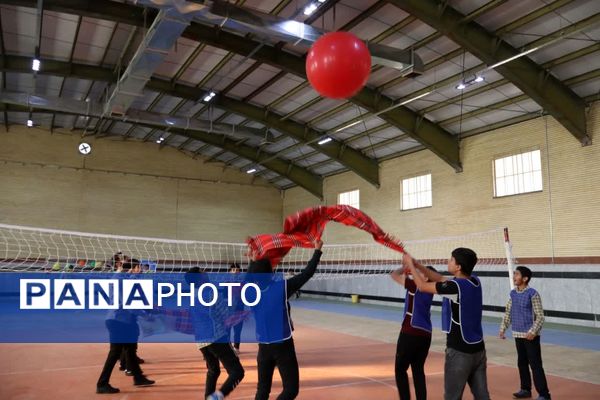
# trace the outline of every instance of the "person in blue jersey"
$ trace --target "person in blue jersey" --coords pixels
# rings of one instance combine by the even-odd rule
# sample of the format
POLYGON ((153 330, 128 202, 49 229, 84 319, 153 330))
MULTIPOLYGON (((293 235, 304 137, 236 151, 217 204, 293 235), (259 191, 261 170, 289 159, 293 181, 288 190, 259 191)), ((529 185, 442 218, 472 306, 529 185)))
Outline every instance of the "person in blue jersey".
POLYGON ((429 270, 416 262, 409 254, 404 254, 403 259, 404 265, 408 267, 413 275, 417 288, 421 291, 427 293, 438 294, 444 297, 442 308, 442 331, 447 334, 444 374, 444 400, 461 400, 466 384, 468 383, 475 400, 490 400, 487 382, 487 360, 482 327, 483 295, 481 282, 472 272, 478 260, 475 252, 467 248, 456 248, 451 254, 448 264, 448 271, 453 278, 447 278, 436 272, 429 270), (429 282, 421 276, 418 271, 428 278, 429 282))
MULTIPOLYGON (((261 337, 267 337, 272 333, 268 332, 264 335, 257 331, 259 346, 257 358, 258 379, 257 390, 254 400, 268 400, 271 391, 272 381, 275 368, 277 368, 281 377, 283 390, 278 396, 276 400, 292 400, 296 398, 299 392, 299 368, 292 333, 293 327, 288 299, 292 296, 314 275, 322 254, 321 250, 323 243, 319 239, 315 244, 314 254, 303 271, 284 281, 286 298, 282 300, 286 302, 284 309, 286 314, 283 318, 284 335, 285 339, 274 342, 267 339, 261 339, 261 337)), ((251 260, 247 270, 248 274, 269 273, 273 272, 270 260, 266 259, 251 260)))
MULTIPOLYGON (((197 345, 204 358, 207 368, 205 384, 205 400, 222 400, 234 390, 244 378, 245 372, 239 358, 229 340, 229 333, 230 327, 225 327, 222 323, 227 312, 227 305, 223 300, 223 292, 217 302, 208 312, 202 307, 191 308, 197 345), (227 373, 227 378, 217 391, 217 382, 221 372, 220 363, 224 367, 227 373), (214 338, 219 338, 215 342, 214 338)), ((198 267, 193 267, 185 273, 184 280, 189 285, 194 284, 196 288, 209 281, 207 274, 198 267)))
MULTIPOLYGON (((110 349, 100 376, 97 382, 96 393, 101 394, 112 394, 117 393, 121 390, 110 385, 109 382, 113 369, 123 352, 125 352, 128 360, 130 360, 128 367, 131 371, 134 381, 134 386, 148 386, 154 384, 155 381, 148 379, 143 373, 138 363, 135 351, 139 335, 139 328, 137 324, 137 317, 139 313, 134 310, 120 309, 109 310, 105 323, 109 333, 110 349)), ((124 262, 120 267, 122 272, 130 274, 136 274, 140 273, 140 269, 139 264, 134 266, 131 262, 124 262)))
POLYGON ((506 339, 505 332, 512 323, 512 335, 515 340, 518 358, 518 366, 520 378, 520 390, 513 394, 514 399, 531 398, 531 380, 530 367, 533 374, 533 381, 539 396, 536 400, 547 400, 551 399, 541 357, 540 334, 544 320, 544 314, 540 294, 534 289, 529 286, 532 275, 531 270, 525 266, 518 266, 514 272, 513 281, 515 287, 510 293, 510 297, 506 306, 505 314, 500 329, 499 335, 501 339, 506 339))
MULTIPOLYGON (((406 289, 404 312, 402 327, 398 338, 395 362, 395 376, 400 400, 410 400, 410 390, 407 371, 409 366, 411 367, 416 396, 416 400, 427 400, 426 380, 424 366, 430 348, 432 327, 431 318, 431 307, 433 294, 420 291, 406 269, 399 269, 391 272, 391 278, 406 289)), ((435 271, 432 266, 425 267, 435 271)))
MULTIPOLYGON (((120 364, 119 370, 124 371, 127 376, 133 376, 132 367, 132 363, 127 357, 127 352, 125 348, 121 354, 119 362, 120 364)), ((143 273, 143 268, 139 260, 135 259, 127 260, 132 265, 131 270, 137 271, 136 273, 143 273)), ((135 355, 138 364, 142 364, 146 362, 137 355, 138 347, 138 342, 134 343, 135 355)), ((139 328, 138 330, 138 339, 139 337, 139 328)))

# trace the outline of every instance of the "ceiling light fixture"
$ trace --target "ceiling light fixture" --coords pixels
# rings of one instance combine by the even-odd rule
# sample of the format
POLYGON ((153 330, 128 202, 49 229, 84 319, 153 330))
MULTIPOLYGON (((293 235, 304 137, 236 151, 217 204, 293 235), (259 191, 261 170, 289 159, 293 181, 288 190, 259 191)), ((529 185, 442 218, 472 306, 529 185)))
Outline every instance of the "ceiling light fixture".
POLYGON ((317 144, 322 145, 332 141, 333 139, 329 137, 326 137, 321 140, 317 142, 319 143, 317 144))
POLYGON ((212 100, 216 95, 216 93, 212 91, 206 95, 203 100, 204 102, 208 102, 212 100))
POLYGON ((481 75, 477 75, 475 76, 470 78, 470 79, 460 82, 456 87, 457 90, 463 90, 468 87, 474 84, 483 82, 485 78, 481 75))
POLYGON ((247 169, 246 173, 251 174, 256 172, 257 170, 254 168, 252 168, 248 170, 247 169))
POLYGON ((314 3, 311 3, 305 7, 304 11, 304 15, 309 16, 315 12, 313 11, 316 11, 318 7, 318 5, 314 3))
POLYGON ((38 72, 40 69, 41 65, 41 61, 39 59, 35 58, 32 61, 32 70, 36 72, 38 72))

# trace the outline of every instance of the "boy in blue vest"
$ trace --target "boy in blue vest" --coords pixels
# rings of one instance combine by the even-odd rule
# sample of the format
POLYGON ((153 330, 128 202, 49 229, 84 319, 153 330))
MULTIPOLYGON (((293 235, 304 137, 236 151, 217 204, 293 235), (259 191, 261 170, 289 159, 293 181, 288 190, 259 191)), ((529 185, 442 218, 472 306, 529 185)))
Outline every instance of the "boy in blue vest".
POLYGON ((543 309, 540 295, 536 290, 528 286, 532 276, 531 270, 524 266, 518 266, 514 272, 513 280, 515 287, 510 293, 510 297, 506 306, 505 314, 501 325, 499 334, 500 338, 505 339, 505 332, 512 323, 512 335, 515 339, 518 357, 518 364, 520 379, 520 390, 512 395, 518 399, 531 397, 531 375, 529 370, 531 366, 535 387, 539 395, 538 400, 546 400, 551 399, 543 367, 541 354, 540 339, 539 335, 544 321, 543 309))
POLYGON ((444 299, 442 309, 442 331, 447 333, 447 338, 444 374, 444 400, 461 400, 465 386, 468 383, 475 400, 489 400, 486 371, 487 361, 483 337, 482 322, 483 300, 481 281, 472 272, 478 260, 475 252, 467 248, 458 248, 452 251, 448 264, 448 271, 453 277, 449 279, 436 272, 429 270, 420 264, 416 263, 409 254, 404 254, 403 259, 404 265, 410 269, 417 287, 422 292, 442 295, 444 299), (418 272, 422 273, 429 281, 425 280, 418 272))
MULTIPOLYGON (((315 250, 311 259, 303 270, 285 281, 285 288, 286 298, 282 299, 285 303, 284 330, 288 337, 281 341, 274 342, 259 340, 259 346, 257 360, 258 383, 255 400, 268 400, 271 390, 274 371, 277 367, 282 381, 283 391, 277 396, 277 400, 294 400, 299 394, 299 367, 292 335, 293 327, 290 310, 289 299, 314 275, 322 254, 323 241, 317 240, 315 244, 315 250)), ((253 260, 248 264, 248 274, 265 273, 274 273, 269 259, 253 260)))
MULTIPOLYGON (((218 302, 207 312, 201 308, 191 309, 194 322, 195 338, 198 342, 197 346, 204 358, 207 368, 205 384, 205 400, 222 400, 229 395, 243 380, 245 373, 238 356, 229 342, 229 328, 225 328, 222 323, 223 318, 217 315, 227 313, 227 306, 222 301, 218 302), (221 372, 220 363, 224 367, 228 375, 219 390, 215 389, 221 372), (216 341, 212 341, 213 337, 221 338, 216 341), (211 339, 211 342, 206 342, 207 338, 211 339)), ((196 287, 209 282, 207 274, 198 267, 192 267, 184 276, 185 282, 189 285, 193 283, 196 287)))
MULTIPOLYGON (((410 400, 410 391, 407 372, 408 367, 411 367, 416 396, 417 400, 427 400, 426 380, 424 366, 431 343, 432 324, 430 311, 433 295, 419 290, 413 280, 407 276, 408 270, 397 269, 391 273, 391 278, 401 285, 406 288, 404 314, 402 327, 398 338, 395 363, 395 374, 398 391, 401 400, 410 400)), ((435 271, 432 266, 427 268, 435 271)))

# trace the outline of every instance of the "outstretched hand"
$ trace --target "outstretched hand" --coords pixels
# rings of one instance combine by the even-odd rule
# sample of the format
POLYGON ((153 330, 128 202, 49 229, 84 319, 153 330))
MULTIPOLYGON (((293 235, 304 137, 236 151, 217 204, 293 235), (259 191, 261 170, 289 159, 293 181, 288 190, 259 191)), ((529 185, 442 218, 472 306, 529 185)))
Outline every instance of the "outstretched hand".
POLYGON ((323 245, 323 241, 319 239, 318 239, 313 242, 315 246, 315 249, 320 250, 321 250, 323 245))
POLYGON ((410 271, 415 268, 414 261, 414 260, 410 254, 406 253, 404 253, 402 258, 403 262, 404 268, 410 271))

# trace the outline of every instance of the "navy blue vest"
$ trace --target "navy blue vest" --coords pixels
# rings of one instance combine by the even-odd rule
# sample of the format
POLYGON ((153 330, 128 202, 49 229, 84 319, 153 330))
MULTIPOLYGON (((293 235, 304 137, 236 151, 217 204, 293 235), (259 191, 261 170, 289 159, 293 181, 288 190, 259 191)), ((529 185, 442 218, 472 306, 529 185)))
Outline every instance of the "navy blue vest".
POLYGON ((279 343, 292 337, 292 328, 290 314, 288 309, 289 305, 287 299, 287 283, 282 277, 281 280, 274 278, 275 280, 266 287, 261 287, 262 299, 254 308, 253 312, 255 325, 256 339, 258 343, 266 344, 273 343, 279 343))
POLYGON ((516 288, 510 292, 511 302, 511 318, 513 331, 518 332, 528 332, 533 325, 534 319, 534 313, 531 298, 538 293, 532 288, 528 288, 522 292, 517 292, 516 288))
POLYGON ((412 310, 407 310, 409 301, 408 301, 410 294, 409 290, 406 290, 405 305, 404 307, 403 320, 408 312, 411 313, 411 326, 414 328, 421 329, 432 333, 431 309, 433 294, 425 293, 417 289, 413 295, 412 310))
MULTIPOLYGON (((451 280, 457 283, 459 290, 460 327, 463 340, 469 344, 479 343, 483 340, 482 317, 483 300, 481 282, 476 276, 472 275, 471 278, 475 279, 478 284, 474 284, 470 279, 454 278, 451 280)), ((450 332, 452 321, 452 307, 450 299, 444 298, 442 309, 442 331, 448 333, 450 332)))

